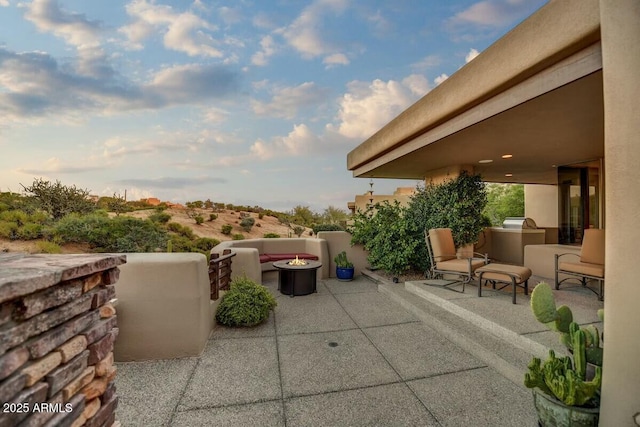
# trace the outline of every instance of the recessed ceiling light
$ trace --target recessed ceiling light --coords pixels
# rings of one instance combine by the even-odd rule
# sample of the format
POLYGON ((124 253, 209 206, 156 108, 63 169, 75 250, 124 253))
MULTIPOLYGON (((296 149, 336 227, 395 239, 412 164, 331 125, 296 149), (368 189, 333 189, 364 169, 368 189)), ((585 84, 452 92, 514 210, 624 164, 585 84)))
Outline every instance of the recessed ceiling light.
POLYGON ((511 173, 507 173, 506 172, 505 177, 511 177, 514 175, 511 173))
POLYGON ((478 163, 485 164, 493 162, 493 160, 489 159, 486 159, 478 161, 478 163))
POLYGON ((512 158, 514 156, 511 154, 503 154, 505 155, 500 156, 504 159, 512 158))

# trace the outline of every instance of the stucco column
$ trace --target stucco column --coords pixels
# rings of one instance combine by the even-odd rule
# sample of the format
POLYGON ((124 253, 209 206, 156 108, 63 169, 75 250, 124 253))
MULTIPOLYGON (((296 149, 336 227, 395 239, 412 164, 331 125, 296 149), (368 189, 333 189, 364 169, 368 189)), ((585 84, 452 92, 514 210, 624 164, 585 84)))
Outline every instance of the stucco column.
POLYGON ((604 109, 605 123, 605 169, 607 188, 605 203, 607 212, 605 276, 605 319, 604 333, 605 345, 600 426, 634 426, 633 416, 640 411, 640 295, 638 245, 640 241, 640 149, 640 85, 638 79, 640 67, 640 0, 600 0, 603 64, 604 109))

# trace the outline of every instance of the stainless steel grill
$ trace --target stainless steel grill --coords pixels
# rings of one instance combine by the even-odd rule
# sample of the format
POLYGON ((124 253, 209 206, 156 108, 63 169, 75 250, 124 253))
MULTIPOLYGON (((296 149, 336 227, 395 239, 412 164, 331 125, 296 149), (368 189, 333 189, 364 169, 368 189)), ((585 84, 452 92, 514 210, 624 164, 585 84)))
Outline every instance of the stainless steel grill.
POLYGON ((520 217, 506 217, 503 223, 502 227, 506 229, 537 229, 537 226, 534 220, 530 218, 520 217))

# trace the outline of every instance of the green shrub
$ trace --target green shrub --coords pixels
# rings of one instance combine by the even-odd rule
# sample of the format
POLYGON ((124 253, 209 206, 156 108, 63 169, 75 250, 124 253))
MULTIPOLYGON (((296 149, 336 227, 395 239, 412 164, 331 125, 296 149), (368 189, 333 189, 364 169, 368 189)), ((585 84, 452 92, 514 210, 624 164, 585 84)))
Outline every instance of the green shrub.
POLYGON ((280 235, 276 233, 266 233, 262 236, 265 238, 280 238, 280 235))
POLYGON ((263 214, 262 212, 258 214, 258 219, 263 219, 264 217, 264 212, 263 214))
POLYGON ((304 227, 300 226, 294 226, 293 229, 294 234, 295 234, 299 237, 304 233, 305 229, 304 227))
POLYGON ((18 226, 21 226, 25 224, 29 221, 29 216, 26 212, 19 210, 10 210, 6 211, 0 212, 0 220, 14 223, 18 226))
POLYGON ((232 239, 233 240, 244 240, 244 235, 240 233, 236 233, 238 234, 233 234, 232 239))
POLYGON ((338 224, 314 224, 312 228, 313 232, 316 234, 321 231, 346 231, 343 227, 338 224))
POLYGON ((199 225, 203 224, 204 220, 203 216, 201 215, 197 215, 194 217, 195 223, 199 225))
POLYGON ((18 239, 17 235, 18 225, 14 222, 4 221, 0 220, 0 237, 13 240, 18 239))
POLYGON ((209 214, 209 221, 213 221, 217 219, 218 217, 218 215, 214 213, 210 213, 212 214, 209 214))
POLYGON ((55 254, 59 254, 63 252, 62 251, 61 247, 57 244, 53 242, 45 241, 40 241, 36 243, 36 246, 39 253, 55 254))
POLYGON ((233 228, 233 226, 228 224, 221 226, 221 232, 226 235, 230 235, 233 228))
POLYGON ((252 228, 255 223, 255 219, 251 217, 245 217, 240 221, 240 225, 244 231, 249 232, 250 232, 252 228))
MULTIPOLYGON (((155 212, 148 217, 148 219, 154 222, 161 224, 167 224, 171 218, 172 216, 169 214, 160 210, 156 210, 156 212, 155 212)), ((176 224, 178 223, 173 223, 176 224)))
POLYGON ((266 288, 245 277, 240 277, 233 280, 230 286, 230 289, 222 298, 216 312, 216 319, 218 323, 229 326, 254 326, 260 324, 269 317, 269 313, 277 304, 275 299, 266 288))
POLYGON ((203 237, 196 239, 193 243, 193 247, 202 252, 209 253, 211 249, 219 244, 220 242, 219 240, 212 238, 203 237))
POLYGON ((193 233, 193 231, 190 227, 181 225, 181 224, 173 222, 171 222, 167 224, 167 226, 168 230, 187 238, 191 240, 193 240, 198 237, 193 233))
POLYGON ((186 237, 179 235, 170 235, 169 241, 171 244, 171 252, 193 252, 193 241, 186 237))
POLYGON ((33 240, 42 237, 42 231, 43 227, 41 224, 33 223, 29 222, 18 228, 17 233, 17 238, 23 240, 33 240))

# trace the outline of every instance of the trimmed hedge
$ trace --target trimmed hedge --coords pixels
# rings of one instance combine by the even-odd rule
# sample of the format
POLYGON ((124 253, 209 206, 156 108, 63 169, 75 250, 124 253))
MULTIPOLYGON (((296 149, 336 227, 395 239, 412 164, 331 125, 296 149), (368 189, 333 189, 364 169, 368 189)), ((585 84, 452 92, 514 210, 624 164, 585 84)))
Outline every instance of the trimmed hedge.
POLYGON ((244 276, 233 280, 230 286, 230 290, 224 294, 218 307, 216 313, 216 319, 218 323, 228 326, 254 326, 259 324, 268 318, 270 312, 277 304, 275 299, 264 286, 258 284, 244 276))

